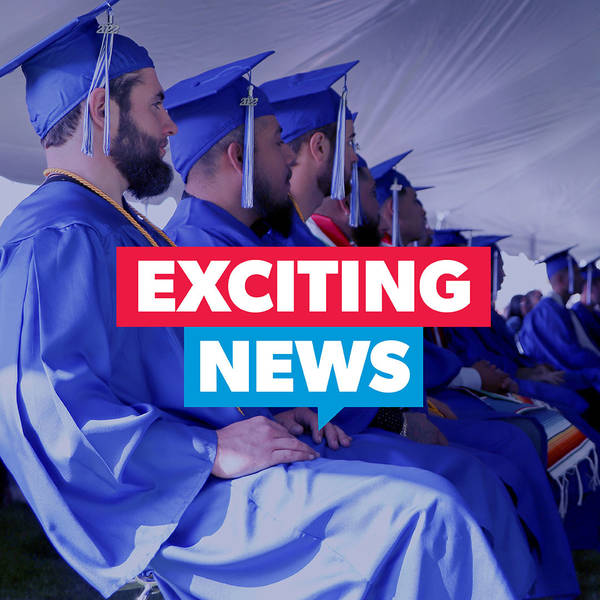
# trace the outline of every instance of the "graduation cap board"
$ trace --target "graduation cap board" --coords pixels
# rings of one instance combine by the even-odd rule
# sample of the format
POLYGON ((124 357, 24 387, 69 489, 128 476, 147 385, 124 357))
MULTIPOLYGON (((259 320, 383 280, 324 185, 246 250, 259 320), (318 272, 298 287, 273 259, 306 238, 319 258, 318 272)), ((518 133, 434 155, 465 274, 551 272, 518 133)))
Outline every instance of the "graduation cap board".
POLYGON ((509 234, 505 235, 481 235, 473 236, 471 243, 472 246, 477 247, 492 247, 495 251, 499 251, 497 243, 512 236, 509 234))
MULTIPOLYGON (((30 120, 37 134, 43 139, 49 130, 98 87, 103 87, 109 99, 109 81, 124 74, 154 65, 146 50, 129 38, 117 34, 118 28, 112 17, 112 8, 119 0, 102 3, 91 11, 78 17, 22 53, 0 68, 0 77, 21 66, 26 79, 26 99, 30 120), (104 12, 108 12, 107 23, 99 24, 95 18, 104 12)), ((89 114, 89 103, 86 103, 84 118, 84 134, 81 151, 91 156, 92 150, 92 129, 89 114)), ((110 148, 110 112, 107 100, 104 127, 104 152, 108 155, 110 148)))
POLYGON ((393 214, 392 229, 392 246, 403 246, 400 234, 398 218, 399 206, 399 193, 406 187, 412 187, 412 185, 406 177, 395 169, 396 165, 412 152, 412 149, 395 156, 371 168, 371 173, 375 181, 377 201, 381 207, 392 194, 392 209, 393 214))
MULTIPOLYGON (((300 73, 264 83, 261 87, 274 107, 276 116, 283 130, 282 138, 287 144, 304 134, 332 123, 336 123, 336 139, 333 164, 332 181, 330 197, 337 200, 343 200, 346 196, 344 171, 346 126, 346 120, 353 120, 354 116, 347 107, 347 93, 346 74, 360 61, 353 61, 308 72, 300 73), (330 87, 344 76, 344 88, 341 96, 330 87)), ((358 208, 356 199, 351 204, 350 223, 358 221, 358 208)))
POLYGON ((478 229, 468 228, 445 228, 443 229, 435 229, 433 232, 433 237, 432 246, 472 246, 473 232, 478 231, 478 229), (467 238, 462 234, 466 233, 470 236, 467 238))
POLYGON ((251 70, 275 52, 268 51, 215 68, 179 82, 165 92, 165 107, 178 127, 178 133, 170 139, 173 164, 185 183, 193 165, 226 135, 241 125, 245 125, 242 197, 242 206, 251 209, 253 202, 254 119, 262 116, 273 115, 274 111, 264 92, 251 83, 251 70))

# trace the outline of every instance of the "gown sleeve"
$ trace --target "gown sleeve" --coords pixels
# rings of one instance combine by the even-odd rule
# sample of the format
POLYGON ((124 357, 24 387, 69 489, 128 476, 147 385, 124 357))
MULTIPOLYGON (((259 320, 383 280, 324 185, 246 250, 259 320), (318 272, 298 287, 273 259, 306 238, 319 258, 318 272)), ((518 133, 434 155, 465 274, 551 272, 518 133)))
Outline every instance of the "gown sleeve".
MULTIPOLYGON (((216 433, 172 416, 140 397, 126 403, 116 391, 127 383, 113 381, 115 347, 137 337, 134 327, 120 332, 115 325, 114 255, 116 243, 99 235, 95 229, 78 224, 59 229, 46 229, 29 238, 0 248, 0 423, 0 456, 8 466, 56 549, 81 574, 106 597, 144 568, 177 525, 179 518, 209 478, 216 452, 216 433)), ((146 352, 135 343, 132 352, 146 352)))

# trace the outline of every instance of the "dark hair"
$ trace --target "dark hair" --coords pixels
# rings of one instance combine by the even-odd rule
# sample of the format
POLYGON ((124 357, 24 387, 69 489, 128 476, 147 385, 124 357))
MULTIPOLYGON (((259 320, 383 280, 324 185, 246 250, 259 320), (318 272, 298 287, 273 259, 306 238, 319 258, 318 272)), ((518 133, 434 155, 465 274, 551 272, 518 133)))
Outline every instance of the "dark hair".
POLYGON ((322 133, 329 141, 332 146, 335 146, 337 129, 337 123, 335 122, 310 131, 303 134, 291 141, 287 143, 296 155, 299 152, 303 144, 308 142, 313 135, 317 133, 322 133))
MULTIPOLYGON (((58 147, 67 142, 73 135, 82 117, 84 100, 77 105, 49 130, 45 137, 41 139, 42 146, 46 149, 53 146, 58 147)), ((123 113, 128 113, 131 107, 130 98, 131 90, 142 80, 136 72, 125 74, 114 79, 109 82, 109 90, 111 99, 115 101, 123 113)))
POLYGON ((226 151, 230 144, 236 143, 243 147, 244 143, 245 125, 243 124, 227 134, 220 140, 213 145, 204 155, 200 157, 190 170, 190 174, 194 171, 200 170, 205 177, 214 177, 216 170, 219 157, 226 151))
POLYGON ((508 316, 515 316, 522 317, 521 305, 521 301, 524 297, 524 295, 518 294, 512 297, 510 301, 509 306, 508 316))
POLYGON ((363 166, 359 166, 358 169, 358 173, 359 179, 365 181, 367 180, 369 175, 370 175, 370 171, 367 167, 363 166))

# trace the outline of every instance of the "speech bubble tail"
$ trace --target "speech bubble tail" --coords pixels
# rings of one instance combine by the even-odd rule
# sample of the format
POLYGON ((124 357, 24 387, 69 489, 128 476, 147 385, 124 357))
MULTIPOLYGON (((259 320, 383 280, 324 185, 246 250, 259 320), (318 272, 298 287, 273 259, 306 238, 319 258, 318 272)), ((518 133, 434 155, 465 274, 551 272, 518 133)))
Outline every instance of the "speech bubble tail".
POLYGON ((323 406, 319 405, 317 410, 318 414, 318 426, 320 430, 339 413, 342 407, 331 404, 333 405, 327 406, 323 406))

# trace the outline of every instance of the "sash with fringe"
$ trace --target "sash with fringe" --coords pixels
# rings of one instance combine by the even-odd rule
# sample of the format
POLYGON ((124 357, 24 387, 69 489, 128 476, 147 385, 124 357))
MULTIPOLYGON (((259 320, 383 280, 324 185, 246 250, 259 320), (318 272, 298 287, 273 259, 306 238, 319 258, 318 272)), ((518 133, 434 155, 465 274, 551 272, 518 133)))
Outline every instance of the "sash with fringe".
POLYGON ((582 505, 585 488, 594 491, 600 484, 598 457, 595 445, 592 441, 557 410, 542 401, 517 394, 502 395, 468 388, 461 388, 465 391, 478 398, 497 411, 517 415, 526 415, 535 418, 543 428, 546 434, 548 447, 547 458, 547 472, 556 482, 560 491, 559 511, 563 519, 567 512, 568 504, 569 475, 576 477, 579 492, 578 505, 582 505), (580 467, 588 463, 591 475, 585 485, 580 472, 580 467))

